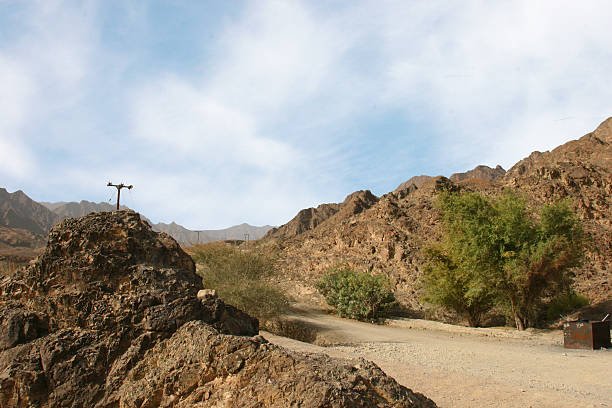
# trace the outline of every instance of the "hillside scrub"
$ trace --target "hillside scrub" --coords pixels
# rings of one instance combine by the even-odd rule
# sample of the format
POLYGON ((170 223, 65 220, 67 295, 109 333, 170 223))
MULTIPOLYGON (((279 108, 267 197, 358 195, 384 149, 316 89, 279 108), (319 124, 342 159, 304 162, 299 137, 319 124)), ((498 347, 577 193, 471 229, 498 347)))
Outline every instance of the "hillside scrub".
POLYGON ((18 269, 24 265, 23 263, 20 263, 9 260, 0 260, 0 276, 3 277, 8 276, 12 276, 18 269))
POLYGON ((317 283, 316 287, 325 298, 328 304, 334 308, 339 316, 360 320, 374 319, 384 316, 395 303, 395 298, 387 278, 381 275, 374 275, 364 272, 358 272, 343 266, 330 269, 317 283))
POLYGON ((519 330, 536 325, 540 320, 548 304, 557 305, 556 298, 566 298, 572 294, 572 268, 581 265, 585 239, 581 225, 566 200, 540 207, 537 216, 530 214, 525 199, 508 191, 495 198, 490 198, 478 193, 445 193, 439 194, 437 205, 441 212, 444 234, 442 242, 431 245, 425 250, 426 262, 423 281, 426 293, 426 300, 451 309, 465 317, 472 326, 479 326, 483 317, 495 305, 507 309, 519 330))
POLYGON ((227 243, 209 243, 191 247, 189 251, 197 266, 197 272, 203 279, 204 287, 215 289, 221 298, 225 301, 258 318, 265 320, 283 314, 288 308, 289 300, 269 279, 276 274, 273 260, 268 256, 259 252, 255 249, 243 249, 227 243))

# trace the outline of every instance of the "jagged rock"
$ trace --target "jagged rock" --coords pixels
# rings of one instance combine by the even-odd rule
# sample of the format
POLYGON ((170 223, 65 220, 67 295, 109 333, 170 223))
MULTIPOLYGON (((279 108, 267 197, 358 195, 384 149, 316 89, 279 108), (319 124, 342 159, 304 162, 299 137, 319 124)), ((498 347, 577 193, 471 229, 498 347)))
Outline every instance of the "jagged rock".
POLYGON ((170 406, 185 407, 200 406, 227 407, 232 406, 267 407, 430 407, 434 404, 422 395, 413 393, 385 375, 377 366, 364 360, 357 361, 335 360, 323 355, 307 355, 290 352, 272 344, 233 336, 221 335, 201 322, 190 322, 182 327, 171 339, 156 346, 130 373, 120 390, 123 396, 121 407, 130 408, 156 406, 166 407, 170 406))
POLYGON ((338 204, 322 204, 315 208, 310 208, 302 210, 291 220, 286 224, 278 228, 273 228, 266 234, 266 238, 287 239, 293 238, 305 232, 310 231, 322 224, 337 218, 343 218, 358 214, 369 208, 378 202, 378 198, 368 190, 360 190, 348 195, 342 203, 338 204))
POLYGON ((0 350, 4 350, 25 342, 33 340, 48 333, 48 322, 46 316, 42 316, 36 313, 25 311, 18 306, 8 304, 0 310, 0 350))
POLYGON ((399 385, 372 365, 361 371, 336 366, 336 362, 292 354, 270 345, 258 335, 258 320, 226 304, 211 291, 197 298, 203 282, 196 274, 193 260, 166 234, 153 232, 137 213, 130 211, 119 211, 66 220, 51 230, 46 249, 33 263, 0 282, 0 407, 105 407, 208 406, 234 406, 248 404, 255 406, 353 406, 350 401, 375 401, 380 406, 435 406, 431 401, 399 385), (312 386, 310 394, 293 391, 293 384, 312 386), (327 378, 317 373, 336 373, 327 378))
POLYGON ((480 165, 469 171, 461 173, 455 173, 448 178, 455 182, 460 182, 466 180, 473 179, 477 179, 487 181, 495 181, 503 178, 506 172, 499 164, 494 168, 489 167, 485 165, 480 165))

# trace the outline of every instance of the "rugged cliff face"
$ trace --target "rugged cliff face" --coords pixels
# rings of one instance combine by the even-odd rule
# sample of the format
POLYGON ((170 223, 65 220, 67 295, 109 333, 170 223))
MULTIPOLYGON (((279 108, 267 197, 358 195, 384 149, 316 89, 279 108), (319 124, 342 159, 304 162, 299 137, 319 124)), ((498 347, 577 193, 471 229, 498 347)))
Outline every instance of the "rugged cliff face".
POLYGON ((201 291, 201 279, 196 275, 193 261, 169 235, 156 233, 133 211, 120 211, 112 213, 99 213, 65 221, 52 229, 45 252, 27 267, 0 281, 0 407, 82 407, 230 406, 244 402, 255 406, 290 406, 303 402, 302 406, 435 406, 431 401, 401 386, 370 363, 341 362, 291 353, 268 343, 258 335, 258 320, 228 305, 211 293, 201 291))
POLYGON ((335 209, 335 213, 310 228, 285 228, 296 223, 296 219, 278 229, 284 234, 269 236, 264 244, 275 243, 280 249, 280 265, 287 276, 288 290, 295 289, 294 295, 306 294, 304 301, 316 301, 312 290, 304 290, 304 286, 312 288, 314 282, 329 267, 342 263, 348 264, 356 268, 390 276, 396 288, 396 295, 401 303, 417 311, 422 310, 420 298, 420 283, 423 246, 439 238, 439 215, 433 205, 436 195, 442 190, 455 190, 480 191, 486 194, 498 194, 505 188, 512 188, 535 204, 548 203, 561 198, 569 198, 583 221, 591 239, 584 266, 576 271, 576 284, 578 291, 586 295, 595 303, 609 299, 612 288, 612 237, 610 196, 612 198, 612 119, 608 119, 592 133, 545 153, 534 153, 505 172, 500 166, 494 169, 481 165, 468 172, 452 175, 452 180, 442 177, 416 176, 402 184, 395 190, 358 212, 340 211, 345 204, 327 204, 335 209))
POLYGON ((501 181, 504 187, 518 190, 535 203, 545 203, 560 199, 569 199, 583 222, 590 239, 585 265, 577 271, 576 282, 577 289, 596 302, 604 300, 612 300, 612 118, 608 118, 594 131, 578 139, 567 143, 549 152, 535 152, 512 167, 501 181))

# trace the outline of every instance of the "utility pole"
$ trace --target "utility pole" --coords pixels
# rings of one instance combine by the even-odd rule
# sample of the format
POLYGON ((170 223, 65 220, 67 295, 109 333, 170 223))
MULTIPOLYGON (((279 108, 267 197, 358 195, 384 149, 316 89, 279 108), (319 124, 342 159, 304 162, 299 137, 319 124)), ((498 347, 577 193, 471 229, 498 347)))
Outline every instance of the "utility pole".
POLYGON ((205 231, 201 230, 197 230, 194 232, 197 232, 197 242, 199 245, 200 241, 200 233, 205 231))
POLYGON ((107 185, 107 186, 111 187, 116 187, 117 189, 117 198, 116 209, 119 210, 120 206, 120 193, 121 189, 126 188, 129 190, 133 188, 133 185, 126 185, 122 183, 118 184, 113 184, 113 183, 109 181, 107 185))

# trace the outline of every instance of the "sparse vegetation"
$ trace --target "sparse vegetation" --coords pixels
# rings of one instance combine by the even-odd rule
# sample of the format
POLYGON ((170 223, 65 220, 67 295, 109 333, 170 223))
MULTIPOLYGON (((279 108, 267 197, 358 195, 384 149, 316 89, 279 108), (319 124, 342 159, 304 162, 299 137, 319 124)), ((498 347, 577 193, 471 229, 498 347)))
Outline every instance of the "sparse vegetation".
POLYGON ((345 266, 330 269, 317 284, 317 288, 325 298, 328 304, 334 308, 339 316, 360 320, 368 320, 384 316, 395 302, 395 298, 391 290, 388 279, 384 276, 355 271, 345 266))
POLYGON ((563 293, 550 301, 546 307, 546 321, 554 321, 561 318, 569 313, 588 305, 589 305, 589 301, 585 296, 573 292, 563 293))
POLYGON ((442 221, 445 232, 443 241, 428 248, 426 252, 427 261, 424 278, 426 300, 451 309, 466 317, 470 325, 478 326, 486 312, 496 305, 506 309, 521 331, 538 323, 546 307, 546 302, 565 294, 570 294, 573 275, 571 269, 581 264, 584 241, 581 225, 566 200, 541 207, 538 217, 531 216, 524 199, 513 193, 507 192, 497 198, 490 198, 478 193, 455 193, 445 192, 439 196, 438 205, 442 213, 442 221))
POLYGON ((11 276, 14 274, 16 270, 23 266, 23 264, 11 261, 12 260, 0 260, 0 276, 11 276))
POLYGON ((223 300, 260 319, 268 319, 282 314, 287 310, 289 303, 287 298, 270 280, 275 274, 274 263, 272 258, 253 249, 245 250, 230 244, 222 243, 211 243, 194 246, 189 250, 198 267, 198 273, 203 279, 204 287, 215 289, 223 300))

